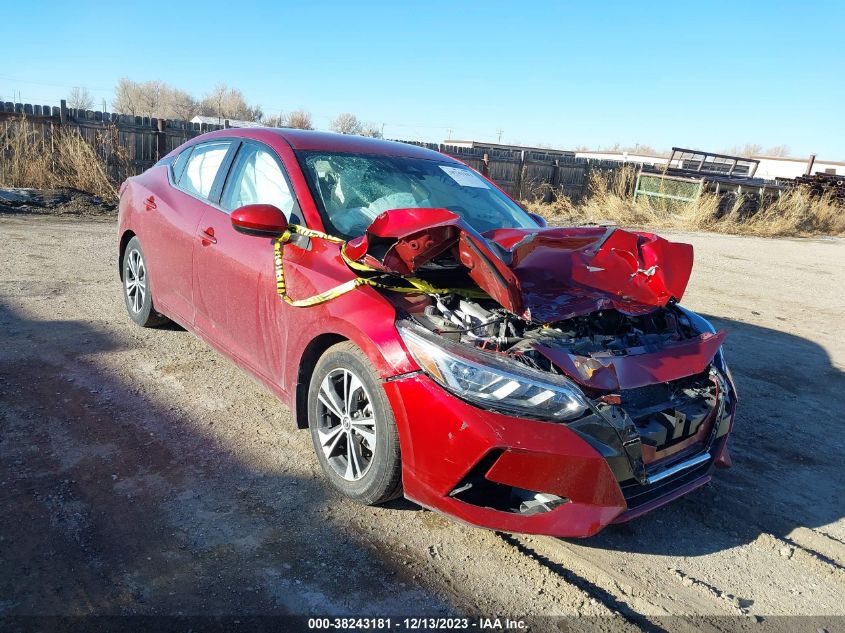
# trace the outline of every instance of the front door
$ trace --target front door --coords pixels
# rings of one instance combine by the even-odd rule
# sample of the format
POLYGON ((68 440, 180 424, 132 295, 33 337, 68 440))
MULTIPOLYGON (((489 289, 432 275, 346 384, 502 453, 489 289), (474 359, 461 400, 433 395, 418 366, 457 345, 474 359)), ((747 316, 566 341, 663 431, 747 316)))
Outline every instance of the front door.
POLYGON ((281 301, 276 292, 273 242, 272 238, 247 235, 234 230, 228 215, 237 207, 258 203, 271 204, 282 210, 290 222, 299 222, 299 211, 281 163, 271 149, 261 144, 244 141, 237 153, 216 206, 208 208, 199 223, 200 234, 214 239, 200 240, 194 250, 194 301, 197 311, 197 326, 240 359, 277 384, 281 383, 284 351, 283 316, 289 307, 281 301))

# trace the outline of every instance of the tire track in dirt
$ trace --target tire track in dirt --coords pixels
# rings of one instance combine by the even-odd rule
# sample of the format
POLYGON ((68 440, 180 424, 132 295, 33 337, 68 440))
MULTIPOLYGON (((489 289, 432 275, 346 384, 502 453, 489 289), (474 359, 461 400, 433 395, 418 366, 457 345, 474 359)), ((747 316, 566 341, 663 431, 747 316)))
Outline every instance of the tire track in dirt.
POLYGON ((835 543, 840 545, 845 546, 845 541, 819 528, 809 528, 811 532, 812 532, 816 535, 823 537, 828 540, 835 543))
POLYGON ((721 503, 708 508, 707 513, 701 513, 700 519, 702 523, 714 529, 724 524, 726 520, 744 523, 747 529, 759 534, 751 543, 758 548, 776 551, 782 558, 800 564, 813 571, 818 571, 828 574, 839 583, 845 584, 845 545, 836 539, 822 532, 803 527, 790 528, 790 523, 788 519, 774 512, 765 512, 754 517, 748 516, 739 505, 727 498, 721 503), (777 532, 783 535, 778 537, 777 532))
POLYGON ((817 551, 805 547, 788 537, 781 538, 768 533, 762 533, 755 542, 755 546, 777 551, 781 557, 799 563, 812 570, 830 574, 837 582, 845 584, 845 568, 817 551))
POLYGON ((702 585, 683 580, 690 575, 674 567, 652 568, 645 566, 643 570, 620 569, 619 556, 609 550, 591 549, 585 554, 573 543, 549 537, 520 537, 529 540, 537 551, 556 566, 577 569, 586 578, 619 601, 624 602, 633 611, 653 624, 656 618, 679 614, 697 614, 736 615, 744 613, 732 599, 721 599, 723 594, 727 597, 727 593, 715 587, 704 593, 698 591, 702 585))
POLYGON ((573 569, 553 560, 524 542, 520 537, 502 532, 495 532, 503 542, 541 565, 560 577, 568 583, 580 589, 589 599, 594 600, 602 604, 612 613, 618 614, 630 624, 642 630, 668 633, 666 629, 658 625, 634 609, 620 596, 604 588, 587 578, 576 573, 573 569))
POLYGON ((842 542, 822 532, 802 527, 799 527, 792 530, 789 536, 790 540, 796 544, 842 570, 845 570, 845 543, 842 542))

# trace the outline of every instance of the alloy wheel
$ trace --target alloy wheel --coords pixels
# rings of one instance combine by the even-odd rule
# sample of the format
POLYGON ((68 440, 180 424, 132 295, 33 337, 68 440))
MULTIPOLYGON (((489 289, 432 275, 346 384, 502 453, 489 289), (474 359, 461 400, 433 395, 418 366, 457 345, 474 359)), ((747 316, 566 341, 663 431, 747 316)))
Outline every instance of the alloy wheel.
POLYGON ((361 380, 356 374, 346 368, 338 368, 329 372, 320 385, 317 408, 319 426, 317 430, 321 449, 328 463, 339 476, 348 481, 357 481, 367 473, 372 463, 377 440, 375 419, 373 413, 371 397, 361 380))
POLYGON ((124 277, 125 291, 128 299, 128 303, 133 313, 139 313, 142 309, 146 298, 147 288, 147 280, 145 267, 141 253, 137 250, 131 250, 127 256, 127 262, 124 277))

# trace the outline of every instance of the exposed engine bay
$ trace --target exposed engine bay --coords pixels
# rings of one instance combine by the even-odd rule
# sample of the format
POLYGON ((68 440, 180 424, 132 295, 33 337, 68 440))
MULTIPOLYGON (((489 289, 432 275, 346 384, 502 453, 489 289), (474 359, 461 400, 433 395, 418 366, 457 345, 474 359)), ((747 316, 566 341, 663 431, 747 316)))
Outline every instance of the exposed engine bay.
MULTIPOLYGON (((347 243, 344 257, 371 272, 416 280, 433 288, 415 300, 397 299, 405 323, 411 322, 419 335, 399 324, 407 345, 418 348, 420 366, 455 394, 486 409, 546 421, 563 421, 605 458, 633 508, 674 477, 695 476, 697 467, 708 468, 712 461, 709 450, 729 430, 733 396, 720 350, 726 333, 715 331, 704 319, 678 306, 691 274, 693 255, 691 245, 668 241, 655 235, 605 227, 499 229, 481 234, 446 209, 395 209, 378 216, 362 236, 347 243)), ((477 491, 483 476, 470 487, 459 486, 454 495, 477 491)))
MULTIPOLYGON (((648 473, 699 452, 727 432, 728 394, 723 377, 712 361, 716 351, 695 355, 698 361, 679 377, 664 381, 658 379, 636 386, 614 383, 614 388, 591 387, 578 368, 594 363, 600 369, 632 363, 639 367, 642 360, 665 354, 667 350, 701 349, 702 339, 718 345, 723 337, 709 333, 700 333, 685 311, 673 304, 642 314, 629 315, 614 309, 602 310, 548 324, 539 324, 522 319, 490 301, 477 301, 454 295, 430 297, 430 303, 408 315, 412 321, 436 335, 530 367, 575 381, 592 403, 582 417, 567 423, 606 457, 617 478, 631 494, 629 501, 633 507, 636 495, 648 494, 648 473)), ((474 495, 478 493, 480 483, 476 480, 474 495)))
POLYGON ((603 310, 550 324, 536 325, 519 318, 490 301, 485 306, 478 302, 453 295, 435 299, 416 320, 425 327, 442 336, 489 351, 506 354, 513 359, 535 368, 548 371, 556 371, 550 360, 536 351, 538 346, 562 350, 574 355, 589 357, 627 355, 660 350, 668 342, 690 339, 697 334, 684 314, 670 307, 657 309, 647 314, 630 316, 613 309, 603 310))
MULTIPOLYGON (((566 375, 550 358, 549 349, 561 352, 586 364, 591 360, 626 357, 661 352, 667 344, 695 340, 699 335, 687 315, 674 306, 659 308, 647 314, 627 315, 616 310, 604 310, 551 324, 539 325, 524 321, 490 302, 486 306, 476 301, 452 295, 445 297, 434 297, 424 311, 413 316, 414 321, 438 335, 489 352, 496 353, 535 369, 566 375)), ((587 389, 587 394, 602 402, 624 405, 636 423, 644 443, 658 450, 696 434, 707 415, 715 405, 715 384, 705 376, 694 375, 678 380, 619 390, 615 395, 587 389)), ((578 376, 567 375, 577 381, 578 376)))

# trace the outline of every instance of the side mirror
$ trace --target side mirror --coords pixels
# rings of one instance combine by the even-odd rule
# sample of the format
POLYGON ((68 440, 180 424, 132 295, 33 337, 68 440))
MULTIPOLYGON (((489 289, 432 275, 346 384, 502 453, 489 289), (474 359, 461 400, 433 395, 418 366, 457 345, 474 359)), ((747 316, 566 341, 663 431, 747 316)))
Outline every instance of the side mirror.
POLYGON ((249 235, 260 236, 276 236, 285 232, 288 227, 288 220, 282 211, 274 205, 264 204, 250 204, 238 208, 231 213, 231 223, 235 230, 249 235))
POLYGON ((548 226, 547 222, 545 218, 538 214, 529 212, 528 213, 535 222, 541 227, 546 227, 548 226))

